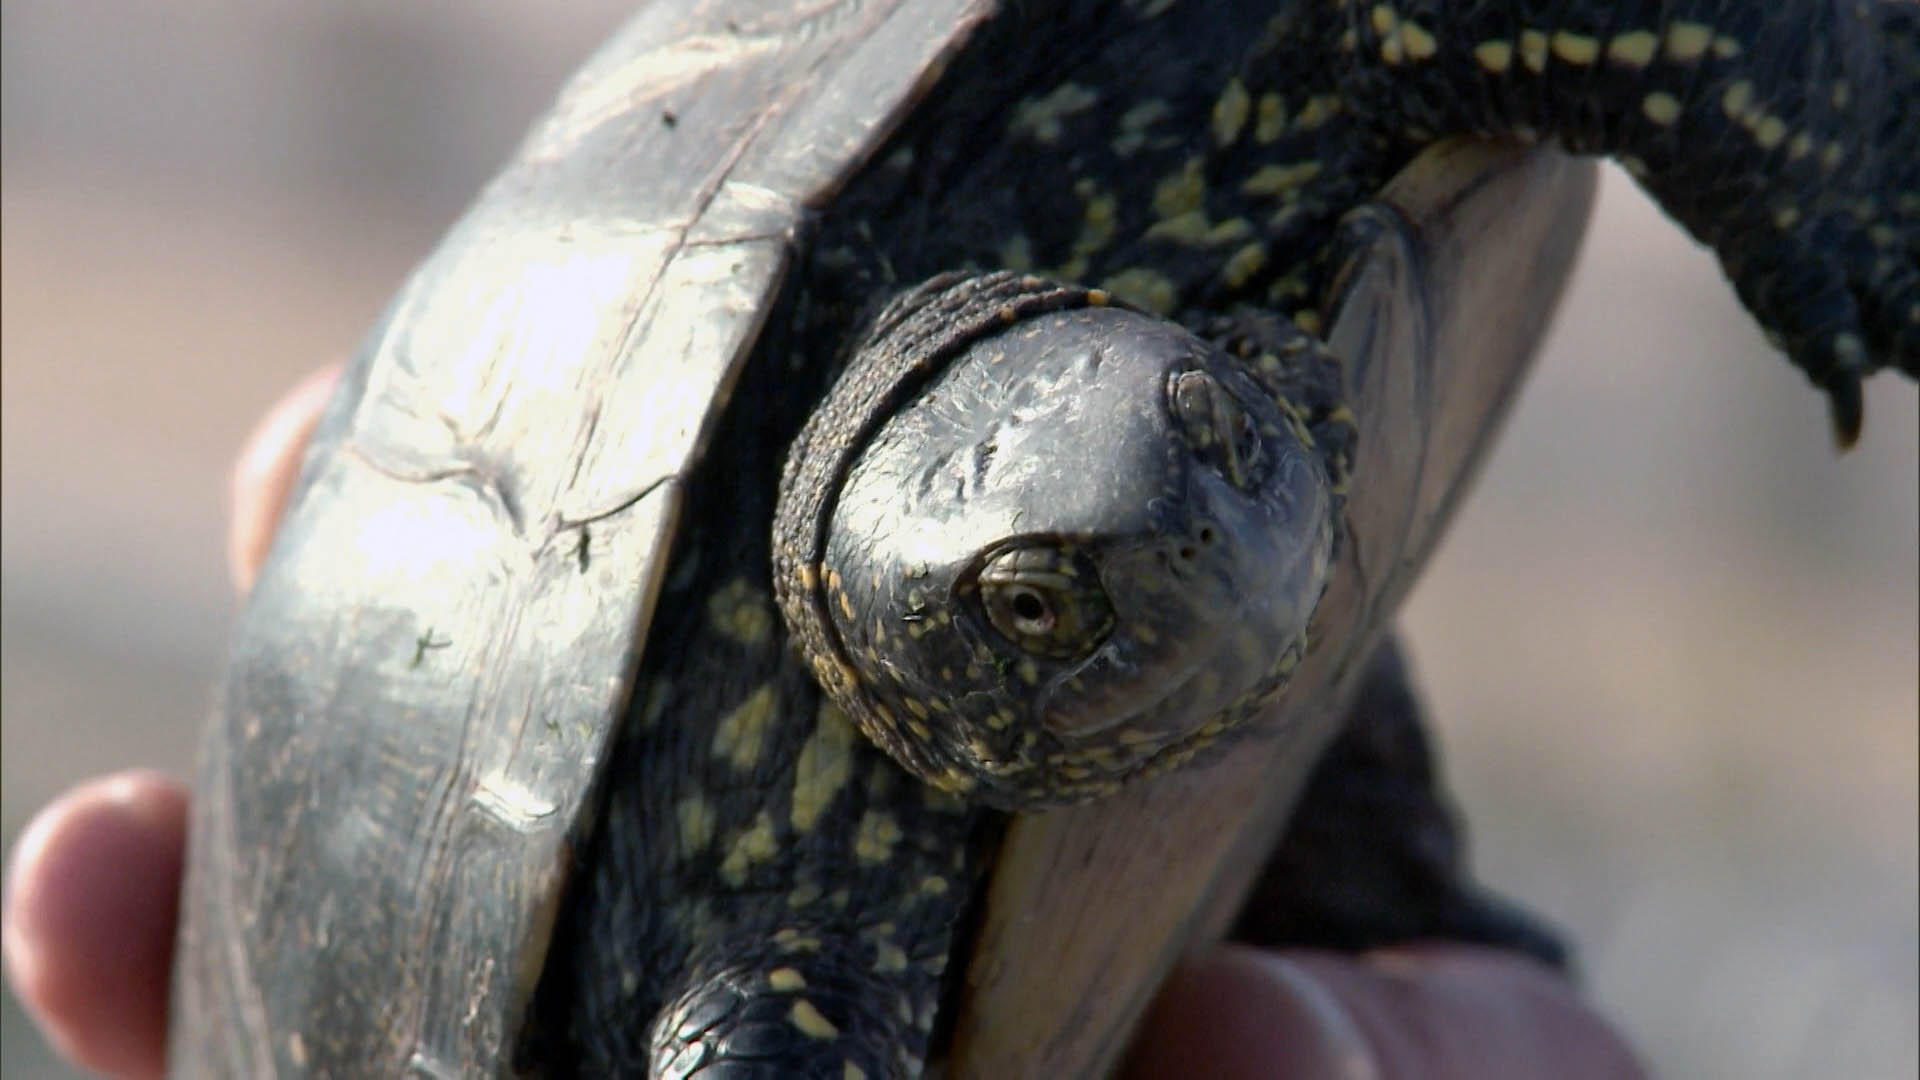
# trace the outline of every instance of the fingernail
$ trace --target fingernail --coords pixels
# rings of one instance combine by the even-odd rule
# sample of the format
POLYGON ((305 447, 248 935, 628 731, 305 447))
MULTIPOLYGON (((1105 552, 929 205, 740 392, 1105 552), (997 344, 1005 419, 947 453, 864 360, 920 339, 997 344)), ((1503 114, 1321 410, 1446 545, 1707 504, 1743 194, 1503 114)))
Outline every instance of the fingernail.
POLYGON ((228 551, 231 576, 238 594, 246 595, 267 554, 313 431, 341 372, 340 365, 330 365, 306 376, 273 405, 245 442, 230 478, 228 551))
POLYGON ((1379 1080, 1380 1068, 1372 1048, 1354 1017, 1339 997, 1300 965, 1285 957, 1269 953, 1255 953, 1250 957, 1307 1018, 1322 1041, 1320 1051, 1331 1070, 1328 1074, 1348 1080, 1379 1080))

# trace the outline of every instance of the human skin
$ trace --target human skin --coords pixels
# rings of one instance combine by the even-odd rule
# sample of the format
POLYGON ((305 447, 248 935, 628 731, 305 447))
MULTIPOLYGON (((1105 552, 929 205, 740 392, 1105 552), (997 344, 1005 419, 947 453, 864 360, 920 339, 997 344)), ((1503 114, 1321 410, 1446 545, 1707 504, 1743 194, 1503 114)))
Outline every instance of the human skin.
MULTIPOLYGON (((1409 945, 1357 956, 1310 950, 1263 951, 1229 944, 1192 957, 1176 970, 1148 1014, 1125 1071, 1128 1078, 1203 1075, 1222 1078, 1333 1077, 1365 1080, 1552 1077, 1599 1080, 1645 1076, 1632 1051, 1563 977, 1521 956, 1489 949, 1434 943, 1409 945)), ((0 931, 11 987, 54 1047, 72 1063, 111 1077, 163 1076, 167 993, 185 838, 188 791, 179 781, 149 770, 129 770, 82 783, 39 811, 11 852, 0 931)), ((339 372, 331 367, 305 378, 272 408, 243 448, 232 479, 229 545, 235 587, 244 594, 261 565, 315 423, 339 372)))

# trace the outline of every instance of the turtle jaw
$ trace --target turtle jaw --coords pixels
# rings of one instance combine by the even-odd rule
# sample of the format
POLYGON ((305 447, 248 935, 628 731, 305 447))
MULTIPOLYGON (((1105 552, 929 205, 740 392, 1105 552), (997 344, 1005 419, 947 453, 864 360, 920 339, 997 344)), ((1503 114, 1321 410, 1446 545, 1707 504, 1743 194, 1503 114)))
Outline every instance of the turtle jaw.
POLYGON ((1139 772, 1164 755, 1197 748, 1238 724, 1281 687, 1327 581, 1331 549, 1330 496, 1318 469, 1291 467, 1296 460, 1289 448, 1264 485, 1250 492, 1236 491, 1229 478, 1205 468, 1193 468, 1188 499, 1189 526, 1173 536, 1118 545, 1101 559, 1101 574, 1119 618, 1113 637, 1082 664, 1049 680, 1033 705, 1034 720, 1059 739, 1061 761, 1095 762, 1117 781, 1139 772))

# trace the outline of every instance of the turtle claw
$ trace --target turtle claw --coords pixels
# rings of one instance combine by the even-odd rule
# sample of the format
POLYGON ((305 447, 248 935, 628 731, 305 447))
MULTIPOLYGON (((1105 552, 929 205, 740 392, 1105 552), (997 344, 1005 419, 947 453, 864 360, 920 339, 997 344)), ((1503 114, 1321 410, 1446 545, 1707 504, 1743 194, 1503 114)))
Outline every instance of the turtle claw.
MULTIPOLYGON (((1826 397, 1835 449, 1841 453, 1849 452, 1858 442, 1864 426, 1864 402, 1863 379, 1884 365, 1871 363, 1858 333, 1848 330, 1814 335, 1795 335, 1769 331, 1769 337, 1826 397)), ((1751 304, 1749 308, 1759 314, 1760 308, 1751 304)))
POLYGON ((1886 368, 1914 375, 1899 337, 1886 326, 1883 315, 1899 297, 1888 298, 1883 282, 1865 281, 1849 273, 1846 263, 1797 242, 1761 258, 1737 259, 1722 255, 1722 261, 1748 309, 1767 330, 1767 336, 1827 396, 1835 447, 1843 453, 1858 443, 1864 420, 1863 379, 1886 368), (1755 262, 1763 266, 1786 266, 1792 269, 1770 273, 1751 269, 1755 262))
POLYGON ((1850 452, 1857 443, 1863 427, 1864 412, 1861 377, 1855 372, 1840 372, 1828 382, 1827 389, 1836 450, 1842 453, 1850 452))
POLYGON ((1836 449, 1843 453, 1851 450, 1857 443, 1863 427, 1864 411, 1862 383, 1863 371, 1868 369, 1866 351, 1857 334, 1841 333, 1831 337, 1822 357, 1828 372, 1823 382, 1828 397, 1836 449))

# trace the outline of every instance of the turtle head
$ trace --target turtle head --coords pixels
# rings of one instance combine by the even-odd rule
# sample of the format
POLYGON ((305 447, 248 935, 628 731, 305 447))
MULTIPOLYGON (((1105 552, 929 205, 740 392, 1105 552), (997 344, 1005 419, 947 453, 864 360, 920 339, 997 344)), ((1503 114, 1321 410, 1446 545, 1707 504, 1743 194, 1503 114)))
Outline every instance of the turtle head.
POLYGON ((1285 684, 1328 576, 1333 506, 1325 470, 1283 411, 1232 358, 1171 323, 1118 307, 1090 305, 999 317, 993 332, 971 336, 932 362, 878 364, 922 373, 908 393, 896 393, 847 453, 818 515, 812 615, 829 623, 823 633, 795 635, 841 707, 910 770, 988 805, 1025 808, 1085 800, 1112 791, 1125 780, 1184 760, 1264 705, 1285 684))

